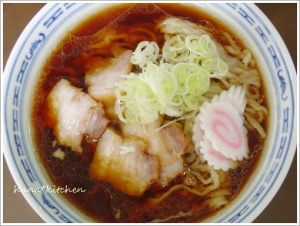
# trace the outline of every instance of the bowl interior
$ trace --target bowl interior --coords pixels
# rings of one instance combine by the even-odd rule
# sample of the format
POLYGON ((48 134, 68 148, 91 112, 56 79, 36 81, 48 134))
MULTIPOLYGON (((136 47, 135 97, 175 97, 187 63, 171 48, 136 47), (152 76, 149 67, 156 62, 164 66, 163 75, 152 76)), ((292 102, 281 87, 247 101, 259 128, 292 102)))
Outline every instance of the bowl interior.
MULTIPOLYGON (((296 99, 295 92, 295 72, 288 52, 281 38, 273 26, 254 4, 206 4, 202 3, 193 5, 214 15, 226 24, 230 24, 230 30, 237 34, 251 50, 258 64, 265 86, 265 92, 268 97, 268 103, 269 109, 267 138, 263 152, 255 169, 252 173, 247 183, 235 199, 218 214, 206 219, 207 222, 251 222, 261 213, 271 200, 279 188, 290 166, 296 146, 296 136, 294 132, 296 99)), ((5 155, 12 173, 19 187, 28 187, 36 189, 46 185, 52 186, 52 183, 39 159, 36 152, 38 148, 34 143, 31 121, 32 90, 35 89, 37 78, 40 74, 44 61, 67 31, 72 29, 87 16, 109 7, 111 4, 49 4, 40 11, 23 32, 10 57, 5 72, 5 82, 6 86, 4 92, 5 100, 4 104, 5 108, 3 118, 6 122, 5 135, 7 148, 5 155)), ((60 195, 48 192, 40 192, 38 193, 24 193, 25 198, 46 222, 91 222, 91 219, 72 206, 60 195)))

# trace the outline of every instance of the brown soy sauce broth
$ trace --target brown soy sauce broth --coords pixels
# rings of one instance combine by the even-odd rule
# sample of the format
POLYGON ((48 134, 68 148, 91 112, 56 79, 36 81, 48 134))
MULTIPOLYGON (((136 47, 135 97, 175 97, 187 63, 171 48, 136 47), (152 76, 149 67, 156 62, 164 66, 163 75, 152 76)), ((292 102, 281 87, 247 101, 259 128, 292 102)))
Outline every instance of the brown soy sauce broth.
MULTIPOLYGON (((155 184, 140 198, 126 196, 107 183, 89 179, 89 165, 92 159, 97 143, 86 139, 82 142, 83 152, 79 153, 74 152, 69 148, 60 145, 56 142, 53 132, 50 128, 53 123, 47 116, 47 110, 44 105, 44 101, 47 95, 56 83, 62 78, 68 79, 74 86, 79 87, 86 91, 87 87, 84 81, 85 71, 85 65, 89 59, 88 54, 91 49, 85 49, 85 45, 97 41, 98 37, 93 37, 94 33, 103 28, 111 21, 123 14, 134 4, 120 4, 107 9, 105 13, 101 12, 78 25, 72 34, 64 39, 46 62, 36 90, 34 106, 32 114, 36 145, 42 162, 45 166, 53 183, 57 186, 72 188, 82 188, 86 192, 68 193, 62 194, 81 211, 96 222, 147 222, 157 219, 163 219, 180 212, 186 212, 198 202, 199 207, 196 215, 172 219, 168 222, 198 222, 215 213, 218 209, 210 211, 206 208, 201 208, 201 203, 205 201, 206 197, 201 197, 180 192, 174 192, 158 205, 149 206, 148 199, 157 195, 157 190, 161 195, 173 185, 180 182, 183 178, 177 178, 168 186, 164 188, 158 187, 155 184), (66 153, 64 160, 54 157, 53 152, 59 148, 66 153)), ((121 17, 118 26, 128 25, 134 27, 134 22, 155 22, 168 14, 188 19, 196 23, 203 21, 209 21, 216 29, 220 28, 229 30, 211 17, 198 9, 180 4, 160 4, 154 5, 150 4, 146 6, 136 8, 134 13, 121 17), (151 12, 145 15, 145 7, 151 12), (161 10, 156 10, 157 5, 161 10)), ((241 190, 258 161, 245 161, 240 168, 238 168, 227 175, 225 184, 229 187, 234 195, 227 198, 231 200, 241 190)), ((249 148, 258 160, 264 143, 256 137, 256 133, 248 132, 249 148)), ((158 40, 161 40, 161 34, 157 34, 158 40)))

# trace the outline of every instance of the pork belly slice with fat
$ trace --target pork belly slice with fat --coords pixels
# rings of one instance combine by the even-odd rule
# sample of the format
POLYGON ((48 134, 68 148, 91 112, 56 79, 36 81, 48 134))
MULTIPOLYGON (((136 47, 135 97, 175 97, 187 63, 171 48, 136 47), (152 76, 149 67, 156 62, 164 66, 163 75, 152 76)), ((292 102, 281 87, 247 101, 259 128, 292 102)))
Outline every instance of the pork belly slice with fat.
POLYGON ((74 86, 68 81, 64 79, 61 79, 50 92, 47 98, 46 103, 49 110, 48 115, 54 122, 54 133, 58 142, 62 145, 70 147, 73 151, 82 152, 81 143, 85 134, 93 138, 97 139, 101 136, 108 124, 108 119, 104 116, 105 112, 101 103, 96 101, 80 89, 74 86))
POLYGON ((159 179, 159 183, 164 186, 168 185, 169 182, 175 178, 180 175, 184 172, 184 166, 183 159, 181 156, 178 160, 173 163, 166 165, 162 167, 161 168, 159 179))
POLYGON ((147 152, 152 155, 157 156, 158 159, 161 166, 160 170, 160 174, 158 182, 163 185, 166 185, 172 180, 182 173, 184 169, 184 165, 182 155, 186 151, 189 142, 188 139, 184 133, 182 127, 179 123, 175 122, 172 123, 163 128, 159 129, 162 125, 163 120, 161 116, 159 119, 151 123, 145 125, 137 124, 129 124, 121 123, 121 128, 122 134, 126 135, 130 135, 137 136, 144 140, 148 145, 147 152))
POLYGON ((141 139, 137 137, 131 136, 122 137, 112 128, 108 127, 99 141, 90 166, 90 176, 92 179, 101 180, 108 182, 124 193, 131 196, 141 196, 153 182, 157 181, 159 174, 159 164, 156 157, 149 155, 144 152, 148 145, 141 139))
POLYGON ((132 54, 132 50, 128 50, 119 48, 114 48, 112 51, 114 57, 108 58, 95 57, 90 60, 86 65, 87 72, 85 78, 85 80, 88 86, 88 94, 97 100, 102 102, 105 108, 113 107, 116 99, 114 93, 115 86, 118 81, 123 78, 124 75, 128 75, 132 68, 132 64, 130 60, 132 54))
POLYGON ((182 154, 186 151, 188 144, 188 139, 184 133, 179 123, 175 122, 165 127, 160 129, 163 122, 163 118, 159 117, 155 122, 149 123, 145 125, 139 124, 135 124, 121 123, 121 128, 122 134, 126 135, 130 135, 137 136, 143 139, 149 146, 147 150, 149 154, 157 156, 162 166, 171 164, 178 160, 182 154))

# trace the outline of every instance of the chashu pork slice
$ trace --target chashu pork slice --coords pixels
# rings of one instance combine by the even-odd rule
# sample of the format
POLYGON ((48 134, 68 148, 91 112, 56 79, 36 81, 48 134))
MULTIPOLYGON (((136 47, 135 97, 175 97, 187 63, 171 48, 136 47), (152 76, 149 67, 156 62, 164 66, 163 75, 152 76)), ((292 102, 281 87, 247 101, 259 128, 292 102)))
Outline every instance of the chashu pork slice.
POLYGON ((114 115, 114 106, 116 99, 114 92, 116 84, 119 80, 124 78, 124 75, 128 75, 132 69, 132 64, 130 60, 132 55, 132 50, 130 50, 119 48, 114 48, 112 52, 113 52, 113 57, 108 58, 96 57, 92 58, 85 66, 87 72, 85 76, 85 80, 88 86, 88 94, 97 100, 102 102, 105 108, 108 113, 112 118, 116 118, 116 115, 114 115))
POLYGON ((92 179, 101 180, 108 182, 116 188, 126 194, 132 196, 141 196, 153 182, 157 181, 159 174, 159 164, 157 158, 144 152, 148 145, 141 139, 137 137, 131 136, 121 137, 112 127, 108 127, 99 141, 90 166, 90 176, 92 179))
POLYGON ((61 79, 50 92, 46 100, 48 115, 54 123, 53 124, 54 134, 59 143, 62 145, 70 147, 73 151, 82 152, 81 143, 85 134, 95 139, 100 138, 106 128, 109 121, 105 116, 102 104, 96 101, 80 89, 73 86, 67 79, 61 79))
POLYGON ((137 136, 143 139, 148 145, 147 153, 157 156, 162 166, 168 165, 177 161, 180 157, 186 150, 188 146, 188 139, 184 133, 182 128, 180 124, 175 122, 163 128, 159 128, 162 126, 163 118, 159 117, 155 122, 149 123, 145 125, 141 124, 137 124, 121 123, 121 130, 122 134, 127 135, 137 136))
POLYGON ((161 168, 159 179, 159 183, 164 186, 168 185, 169 182, 178 176, 182 175, 182 174, 184 171, 184 164, 183 159, 181 156, 178 160, 168 165, 166 165, 162 167, 161 168))
POLYGON ((159 161, 160 165, 160 174, 158 182, 163 185, 166 185, 172 180, 183 173, 184 169, 184 163, 182 158, 182 154, 184 154, 187 149, 189 142, 188 138, 184 133, 181 125, 175 122, 170 124, 163 128, 159 128, 162 126, 162 116, 159 119, 151 123, 145 125, 137 124, 131 124, 121 123, 121 128, 122 134, 127 135, 137 136, 144 140, 148 145, 147 151, 148 153, 157 157, 159 161))

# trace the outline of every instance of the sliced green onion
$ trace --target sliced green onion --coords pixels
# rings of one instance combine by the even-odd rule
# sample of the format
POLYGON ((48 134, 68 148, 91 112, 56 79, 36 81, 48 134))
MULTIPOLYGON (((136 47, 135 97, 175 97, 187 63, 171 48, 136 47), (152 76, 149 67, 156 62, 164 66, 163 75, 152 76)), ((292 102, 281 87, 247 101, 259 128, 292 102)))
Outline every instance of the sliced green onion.
POLYGON ((228 70, 228 66, 218 55, 215 44, 208 35, 196 36, 198 35, 176 35, 165 42, 162 51, 162 58, 158 62, 158 55, 159 51, 158 46, 155 42, 141 42, 137 47, 131 59, 132 63, 140 67, 142 72, 138 74, 131 73, 128 77, 121 80, 117 83, 115 94, 117 98, 116 106, 115 110, 121 120, 130 123, 140 123, 144 124, 152 122, 158 118, 161 113, 173 117, 181 117, 179 118, 191 117, 200 108, 200 97, 210 88, 210 77, 221 78, 227 74, 228 70))

